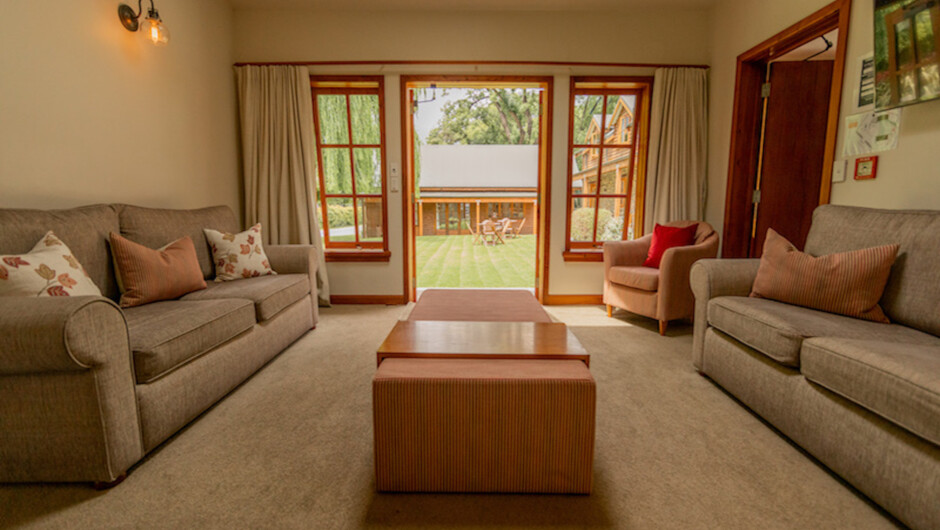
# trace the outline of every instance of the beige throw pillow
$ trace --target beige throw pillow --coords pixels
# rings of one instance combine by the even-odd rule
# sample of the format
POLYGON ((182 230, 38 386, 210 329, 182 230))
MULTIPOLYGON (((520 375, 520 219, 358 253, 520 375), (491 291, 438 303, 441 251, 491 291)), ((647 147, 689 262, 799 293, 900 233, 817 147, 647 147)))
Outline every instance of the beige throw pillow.
POLYGON ((25 296, 30 297, 53 296, 101 296, 101 292, 69 249, 53 232, 49 230, 28 254, 0 256, 0 296, 25 296))
POLYGON ((899 248, 896 244, 832 254, 816 257, 800 252, 787 240, 772 229, 768 229, 759 268, 749 296, 771 299, 791 304, 876 322, 889 323, 888 319, 878 303, 883 293, 899 248))
POLYGON ((247 230, 237 234, 225 233, 209 229, 203 229, 212 250, 216 273, 215 281, 220 282, 276 274, 270 266, 262 246, 261 225, 260 222, 247 230))

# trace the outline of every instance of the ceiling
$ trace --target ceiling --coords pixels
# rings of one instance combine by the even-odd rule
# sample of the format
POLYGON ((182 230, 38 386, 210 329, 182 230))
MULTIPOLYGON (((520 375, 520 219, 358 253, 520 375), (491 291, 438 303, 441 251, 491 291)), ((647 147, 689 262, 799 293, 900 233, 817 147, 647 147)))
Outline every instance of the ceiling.
POLYGON ((716 0, 229 0, 235 9, 294 9, 400 11, 420 10, 449 11, 571 11, 616 10, 621 11, 640 8, 707 8, 713 6, 716 0))

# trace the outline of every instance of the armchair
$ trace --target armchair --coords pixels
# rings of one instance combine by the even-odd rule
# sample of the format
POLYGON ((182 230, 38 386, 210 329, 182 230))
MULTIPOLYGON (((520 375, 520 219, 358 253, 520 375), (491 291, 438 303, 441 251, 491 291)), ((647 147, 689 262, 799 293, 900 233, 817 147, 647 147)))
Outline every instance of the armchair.
POLYGON ((665 335, 669 321, 693 317, 694 299, 690 284, 690 269, 695 261, 705 258, 715 258, 718 252, 719 236, 708 223, 694 221, 677 221, 666 225, 682 227, 698 224, 694 242, 689 246, 671 248, 664 253, 659 269, 642 266, 648 254, 652 236, 648 235, 635 240, 606 242, 603 249, 604 273, 603 299, 610 317, 614 306, 659 321, 659 334, 665 335))

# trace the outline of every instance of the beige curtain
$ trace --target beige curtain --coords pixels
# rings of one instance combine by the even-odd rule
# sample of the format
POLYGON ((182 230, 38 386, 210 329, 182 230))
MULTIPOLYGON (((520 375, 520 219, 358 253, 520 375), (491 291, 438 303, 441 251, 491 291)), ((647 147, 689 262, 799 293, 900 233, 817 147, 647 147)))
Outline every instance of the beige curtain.
POLYGON ((316 205, 313 116, 309 74, 305 66, 236 66, 243 160, 245 215, 247 225, 261 221, 266 244, 310 244, 316 248, 319 259, 317 278, 318 297, 322 306, 329 303, 329 288, 316 205))
POLYGON ((707 185, 706 177, 707 135, 707 71, 701 68, 660 68, 655 71, 650 120, 650 141, 647 171, 646 196, 645 231, 650 234, 655 223, 663 223, 680 220, 704 220, 707 185))

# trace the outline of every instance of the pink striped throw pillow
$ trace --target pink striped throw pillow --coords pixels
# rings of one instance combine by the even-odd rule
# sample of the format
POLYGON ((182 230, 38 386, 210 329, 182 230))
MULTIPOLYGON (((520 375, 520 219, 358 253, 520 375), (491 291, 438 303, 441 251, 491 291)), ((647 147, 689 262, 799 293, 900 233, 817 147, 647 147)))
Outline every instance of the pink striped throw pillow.
POLYGON ((899 248, 897 244, 888 245, 815 257, 798 251, 793 244, 773 230, 768 229, 757 275, 753 284, 750 296, 771 299, 791 304, 876 322, 890 322, 878 303, 883 293, 899 248))

